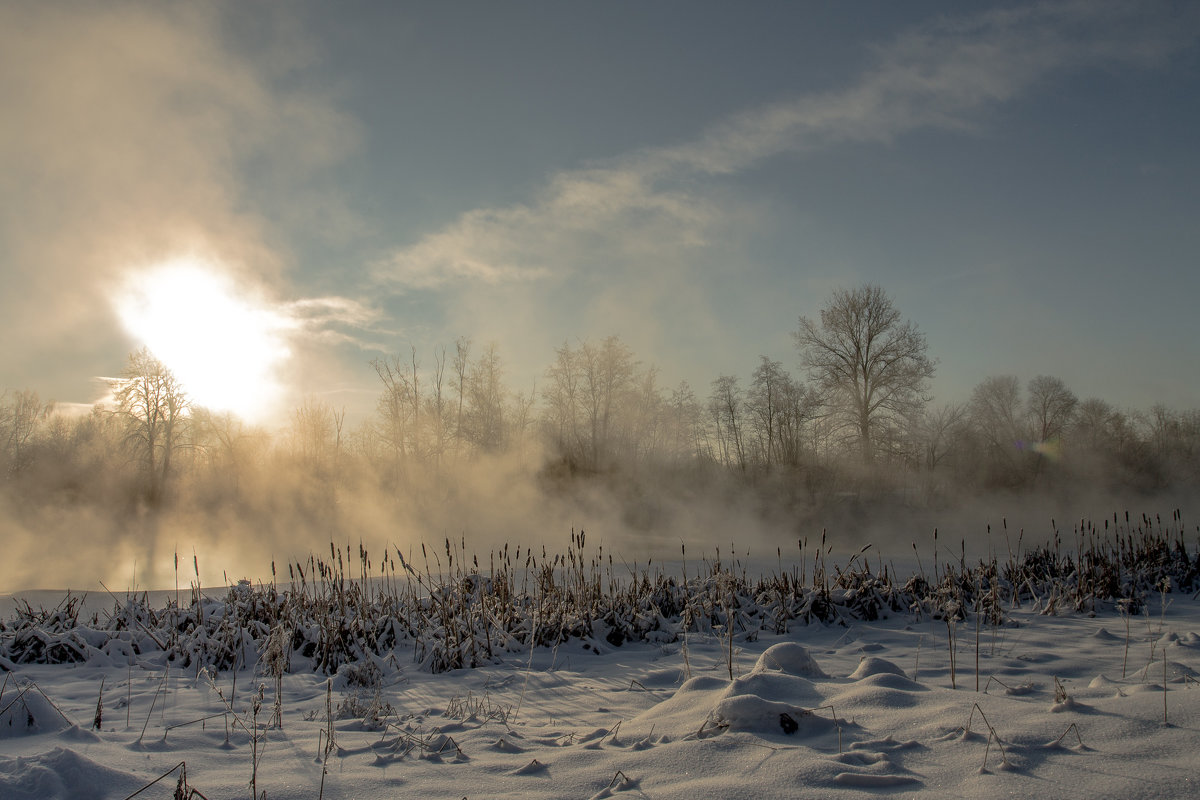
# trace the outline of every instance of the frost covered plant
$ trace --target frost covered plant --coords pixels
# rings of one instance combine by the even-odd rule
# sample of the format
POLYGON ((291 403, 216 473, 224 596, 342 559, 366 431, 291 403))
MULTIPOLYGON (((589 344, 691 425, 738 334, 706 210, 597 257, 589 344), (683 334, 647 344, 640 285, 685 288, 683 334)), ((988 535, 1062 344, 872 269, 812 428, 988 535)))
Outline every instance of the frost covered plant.
POLYGON ((290 664, 292 631, 281 623, 271 629, 266 647, 260 659, 260 669, 274 681, 274 700, 271 717, 268 723, 268 727, 282 728, 282 679, 284 674, 290 671, 290 664))
POLYGON ((944 619, 947 630, 950 674, 952 683, 952 688, 956 690, 957 644, 957 623, 960 610, 958 603, 950 600, 946 605, 944 611, 944 619))
POLYGON ((507 724, 513 712, 512 704, 496 703, 487 691, 481 697, 469 691, 465 696, 457 695, 450 700, 444 713, 446 717, 463 720, 497 721, 503 724, 507 724))
POLYGON ((365 727, 373 729, 385 727, 388 718, 397 715, 396 709, 383 696, 383 672, 379 665, 370 659, 354 664, 343 665, 339 670, 336 681, 344 685, 348 691, 332 715, 337 719, 361 719, 365 727))
MULTIPOLYGON (((260 676, 279 691, 283 673, 300 670, 332 675, 344 665, 409 654, 420 670, 436 672, 475 667, 574 640, 595 653, 630 642, 683 643, 685 672, 690 672, 690 634, 721 637, 729 672, 735 672, 733 637, 809 624, 840 624, 901 614, 930 614, 946 623, 953 685, 957 683, 957 633, 974 613, 978 654, 982 626, 1003 624, 1000 598, 1075 611, 1115 607, 1126 620, 1146 612, 1146 594, 1160 592, 1163 628, 1169 593, 1200 590, 1200 561, 1177 514, 1174 525, 1113 519, 1102 530, 1084 521, 1077 526, 1076 551, 1061 547, 1061 539, 1039 547, 1022 546, 1004 562, 935 562, 931 581, 924 573, 905 579, 856 556, 843 570, 825 561, 831 546, 823 539, 815 555, 802 538, 796 562, 807 569, 786 571, 780 548, 775 576, 751 576, 736 562, 689 560, 683 573, 651 562, 614 570, 612 555, 587 550, 583 533, 573 534, 565 556, 506 546, 486 559, 467 555, 464 542, 445 541, 444 555, 423 546, 412 556, 397 552, 374 565, 365 548, 330 547, 328 556, 288 565, 289 583, 242 584, 219 599, 194 595, 190 607, 155 611, 142 596, 118 604, 113 613, 81 617, 72 602, 51 612, 18 605, 15 620, 0 626, 0 657, 14 664, 84 662, 96 657, 132 661, 159 652, 176 668, 230 670, 258 662, 260 676)), ((276 704, 270 725, 280 724, 281 708, 276 704)))

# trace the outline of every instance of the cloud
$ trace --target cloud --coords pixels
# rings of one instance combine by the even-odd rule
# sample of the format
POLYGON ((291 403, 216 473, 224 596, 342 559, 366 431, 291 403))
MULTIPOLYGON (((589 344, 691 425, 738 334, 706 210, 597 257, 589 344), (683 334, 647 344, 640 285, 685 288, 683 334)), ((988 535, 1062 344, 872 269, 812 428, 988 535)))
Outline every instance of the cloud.
POLYGON ((380 309, 350 298, 338 296, 324 296, 297 300, 279 304, 278 310, 289 322, 295 336, 314 342, 322 342, 330 344, 349 344, 364 350, 386 351, 384 347, 375 341, 375 337, 395 334, 381 327, 384 317, 380 309))
POLYGON ((811 152, 847 143, 887 142, 920 128, 970 129, 980 114, 1062 74, 1091 67, 1156 65, 1197 38, 1197 10, 1167 5, 1092 1, 1049 3, 994 10, 959 19, 938 19, 911 29, 873 52, 875 60, 854 86, 793 99, 736 114, 711 126, 693 141, 640 151, 599 165, 556 173, 529 204, 471 210, 450 224, 397 251, 376 266, 377 278, 400 291, 537 281, 577 274, 594 268, 602 251, 611 271, 633 261, 642 266, 678 260, 718 240, 732 210, 721 205, 714 178, 736 176, 782 154, 811 152))
POLYGON ((434 289, 466 281, 492 285, 552 278, 562 270, 564 252, 577 256, 584 249, 608 259, 641 258, 680 248, 698 248, 707 242, 705 231, 714 220, 714 208, 682 191, 671 191, 651 181, 645 171, 619 166, 573 170, 555 175, 532 204, 469 211, 452 224, 421 239, 416 245, 396 252, 376 266, 376 276, 384 282, 403 289, 434 289))
POLYGON ((286 286, 287 253, 279 245, 272 219, 252 210, 247 189, 251 174, 266 185, 293 188, 343 158, 357 139, 356 126, 320 92, 305 89, 296 72, 308 45, 282 15, 263 9, 253 46, 236 47, 222 5, 116 2, 5 4, 0 7, 0 97, 4 97, 6 125, 0 126, 0 173, 7 177, 0 194, 0 263, 4 276, 0 300, 0 336, 23 344, 0 355, 0 384, 32 380, 56 394, 79 392, 79 377, 120 366, 126 345, 108 305, 102 301, 128 272, 183 253, 204 255, 265 283, 286 286))

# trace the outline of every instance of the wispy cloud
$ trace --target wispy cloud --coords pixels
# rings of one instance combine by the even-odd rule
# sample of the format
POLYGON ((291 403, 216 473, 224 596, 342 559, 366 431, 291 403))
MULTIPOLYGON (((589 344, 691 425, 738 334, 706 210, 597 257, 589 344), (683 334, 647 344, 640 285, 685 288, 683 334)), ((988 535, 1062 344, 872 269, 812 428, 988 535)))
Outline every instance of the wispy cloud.
POLYGON ((288 320, 292 336, 314 342, 330 345, 350 345, 362 350, 386 352, 386 348, 378 339, 395 336, 395 332, 384 328, 384 313, 378 308, 348 297, 336 296, 325 296, 296 300, 279 305, 278 312, 288 320))
POLYGON ((817 151, 846 143, 886 142, 921 128, 971 129, 987 111, 1065 73, 1090 68, 1156 65, 1197 38, 1199 14, 1194 6, 1076 0, 996 10, 958 19, 940 19, 915 27, 874 51, 874 60, 855 85, 749 110, 716 123, 691 142, 640 151, 607 163, 556 173, 528 204, 471 210, 449 225, 397 250, 376 266, 376 278, 400 291, 542 280, 587 269, 602 251, 608 263, 673 261, 713 240, 729 210, 711 197, 712 178, 739 174, 781 154, 817 151))
POLYGON ((429 289, 466 281, 491 285, 551 278, 564 267, 563 255, 603 254, 606 259, 653 255, 665 250, 701 246, 706 240, 705 230, 714 219, 714 208, 685 192, 668 189, 645 170, 619 164, 564 172, 554 175, 531 204, 468 211, 453 224, 428 235, 411 247, 395 252, 376 266, 376 275, 386 282, 402 288, 429 289))

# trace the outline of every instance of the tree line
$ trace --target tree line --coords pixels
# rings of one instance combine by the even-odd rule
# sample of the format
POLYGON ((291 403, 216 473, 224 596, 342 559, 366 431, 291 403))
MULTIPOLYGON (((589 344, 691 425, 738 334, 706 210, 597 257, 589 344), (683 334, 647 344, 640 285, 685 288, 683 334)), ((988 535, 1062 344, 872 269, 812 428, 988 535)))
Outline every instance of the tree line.
POLYGON ((0 396, 0 477, 10 497, 29 503, 91 502, 153 508, 180 501, 235 504, 271 498, 322 514, 336 504, 339 492, 364 487, 401 499, 420 475, 454 477, 456 466, 492 457, 516 458, 546 487, 615 476, 702 482, 726 477, 811 507, 852 497, 888 496, 907 503, 935 505, 965 493, 1035 489, 1157 492, 1200 484, 1200 410, 1121 410, 1098 398, 1079 399, 1059 377, 1041 375, 1025 383, 1007 374, 987 378, 961 403, 934 404, 928 388, 936 367, 925 338, 878 285, 836 291, 815 318, 800 317, 794 337, 800 373, 762 355, 748 377, 721 374, 699 392, 685 381, 664 387, 657 368, 642 361, 618 336, 561 344, 536 387, 524 392, 508 388, 500 349, 463 338, 422 358, 415 348, 370 362, 380 389, 374 415, 350 429, 344 410, 312 397, 301 400, 281 426, 270 431, 195 405, 170 371, 145 349, 132 354, 120 377, 111 381, 111 400, 81 417, 58 413, 29 389, 0 396))

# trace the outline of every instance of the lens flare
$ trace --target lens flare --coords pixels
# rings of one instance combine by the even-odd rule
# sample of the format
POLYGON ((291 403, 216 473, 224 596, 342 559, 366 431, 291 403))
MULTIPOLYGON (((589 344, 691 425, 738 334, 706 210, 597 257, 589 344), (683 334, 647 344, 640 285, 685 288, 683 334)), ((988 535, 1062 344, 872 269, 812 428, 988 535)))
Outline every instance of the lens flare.
POLYGON ((1062 457, 1062 443, 1057 437, 1046 441, 1033 442, 1017 441, 1015 444, 1018 450, 1036 453, 1054 462, 1060 461, 1062 457))
POLYGON ((114 298, 114 306, 125 329, 171 370, 197 406, 233 413, 248 421, 263 421, 283 398, 277 370, 290 355, 285 338, 292 321, 265 302, 240 289, 219 265, 197 258, 179 258, 130 275, 114 298))

